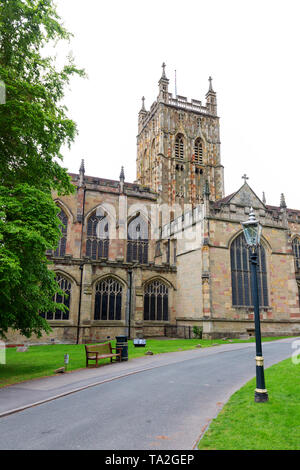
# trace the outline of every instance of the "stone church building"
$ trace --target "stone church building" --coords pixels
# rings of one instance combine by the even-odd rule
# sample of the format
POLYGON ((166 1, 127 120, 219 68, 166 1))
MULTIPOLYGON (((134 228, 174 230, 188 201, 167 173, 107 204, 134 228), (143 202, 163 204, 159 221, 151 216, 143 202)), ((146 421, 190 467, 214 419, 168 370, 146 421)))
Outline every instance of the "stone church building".
POLYGON ((245 245, 241 222, 247 220, 251 206, 263 227, 261 245, 259 249, 259 292, 262 335, 295 335, 300 333, 300 210, 288 209, 282 194, 279 207, 267 205, 264 196, 260 199, 248 184, 246 174, 242 186, 233 194, 224 196, 224 169, 221 163, 217 98, 210 77, 205 103, 178 95, 173 97, 168 88, 169 84, 163 63, 157 99, 147 111, 144 98, 138 118, 137 153, 137 180, 133 183, 126 182, 123 167, 118 181, 86 175, 83 160, 78 174, 70 174, 76 189, 75 195, 54 198, 60 210, 62 237, 56 250, 47 254, 62 290, 67 294, 64 298, 57 294, 58 307, 55 313, 48 313, 46 317, 52 328, 52 333, 39 341, 83 342, 101 340, 121 334, 128 334, 131 338, 164 335, 169 325, 201 326, 205 338, 238 337, 254 329, 250 281, 249 253, 245 245), (63 313, 58 306, 62 302, 69 307, 68 313, 63 313))

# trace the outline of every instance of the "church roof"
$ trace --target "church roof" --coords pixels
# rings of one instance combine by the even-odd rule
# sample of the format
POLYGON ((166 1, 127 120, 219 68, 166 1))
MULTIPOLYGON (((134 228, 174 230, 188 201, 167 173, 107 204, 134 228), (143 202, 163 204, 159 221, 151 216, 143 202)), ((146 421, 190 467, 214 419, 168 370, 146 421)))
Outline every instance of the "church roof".
MULTIPOLYGON (((228 195, 223 198, 218 200, 214 203, 214 207, 219 210, 222 205, 232 204, 237 205, 246 206, 265 209, 266 211, 271 212, 275 215, 280 214, 282 210, 282 206, 277 206, 265 204, 258 197, 246 181, 242 187, 237 191, 228 195)), ((300 209, 294 209, 286 208, 287 215, 291 217, 296 216, 300 217, 300 209)))
MULTIPOLYGON (((267 210, 280 213, 281 212, 281 208, 280 206, 266 205, 267 210)), ((296 215, 300 216, 300 210, 298 209, 294 209, 286 208, 288 215, 296 215)))
POLYGON ((215 203, 215 207, 218 207, 222 205, 223 204, 227 204, 230 200, 237 192, 235 192, 221 199, 218 199, 215 203))
MULTIPOLYGON (((87 185, 95 190, 100 190, 105 192, 109 192, 118 193, 120 186, 120 180, 114 180, 96 177, 92 176, 84 175, 84 184, 87 185)), ((132 183, 124 182, 124 188, 127 194, 131 196, 136 196, 148 199, 155 200, 157 199, 157 194, 150 188, 142 185, 138 183, 132 183)), ((72 179, 73 182, 76 183, 80 180, 79 175, 75 173, 68 173, 72 179)), ((120 176, 125 176, 123 171, 120 176)))

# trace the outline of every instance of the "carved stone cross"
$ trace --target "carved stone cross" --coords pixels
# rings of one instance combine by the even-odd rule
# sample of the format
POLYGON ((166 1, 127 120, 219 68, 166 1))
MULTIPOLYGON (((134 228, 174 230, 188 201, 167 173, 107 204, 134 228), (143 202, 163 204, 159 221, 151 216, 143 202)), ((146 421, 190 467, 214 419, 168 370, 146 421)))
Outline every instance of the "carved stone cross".
POLYGON ((242 177, 243 180, 244 178, 244 183, 245 185, 246 181, 250 178, 246 176, 248 175, 244 174, 242 177))

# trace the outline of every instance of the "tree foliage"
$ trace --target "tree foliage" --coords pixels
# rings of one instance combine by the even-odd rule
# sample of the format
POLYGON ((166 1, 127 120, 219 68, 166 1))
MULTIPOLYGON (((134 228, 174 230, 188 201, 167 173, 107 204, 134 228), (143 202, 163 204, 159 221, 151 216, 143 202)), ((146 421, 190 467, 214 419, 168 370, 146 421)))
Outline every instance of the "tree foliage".
POLYGON ((62 145, 71 145, 77 132, 75 123, 67 116, 68 110, 62 103, 65 87, 73 75, 84 76, 84 71, 78 69, 70 57, 64 66, 59 68, 53 55, 49 56, 45 52, 60 40, 69 40, 71 35, 62 25, 52 0, 0 0, 0 80, 6 84, 6 102, 0 106, 0 286, 2 297, 0 301, 0 334, 4 335, 10 327, 17 329, 27 336, 49 330, 47 323, 38 313, 54 309, 52 298, 58 287, 53 275, 47 267, 46 249, 54 249, 60 237, 58 211, 51 197, 51 191, 55 190, 61 194, 68 194, 74 191, 68 173, 58 162, 63 159, 61 152, 62 145))
POLYGON ((59 221, 57 217, 57 208, 50 195, 27 184, 18 184, 13 190, 0 185, 0 261, 0 287, 1 291, 0 302, 0 324, 2 333, 6 332, 9 327, 21 330, 24 335, 29 336, 33 333, 39 334, 42 329, 49 331, 48 325, 41 317, 39 313, 50 311, 56 308, 52 298, 57 290, 57 285, 54 279, 54 273, 48 269, 48 264, 45 254, 46 250, 54 246, 60 236, 59 221))

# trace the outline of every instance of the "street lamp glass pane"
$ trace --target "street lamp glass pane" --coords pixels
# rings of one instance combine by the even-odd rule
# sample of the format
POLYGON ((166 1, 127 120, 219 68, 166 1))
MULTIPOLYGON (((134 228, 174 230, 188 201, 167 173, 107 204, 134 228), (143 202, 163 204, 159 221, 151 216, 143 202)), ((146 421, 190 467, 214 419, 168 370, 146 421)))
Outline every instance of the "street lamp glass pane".
POLYGON ((259 245, 262 228, 262 226, 258 223, 254 223, 256 224, 250 224, 248 225, 244 224, 244 233, 247 245, 250 246, 255 246, 259 245))
POLYGON ((256 244, 257 226, 256 226, 251 225, 244 228, 244 233, 247 245, 251 246, 255 246, 256 244))

